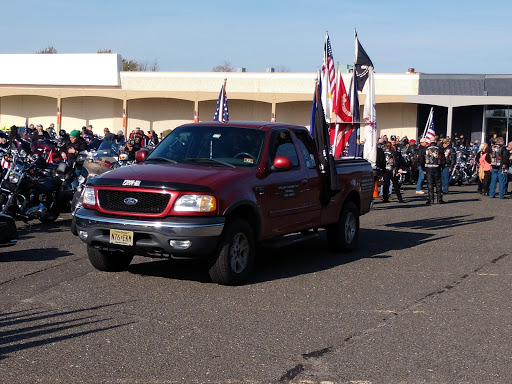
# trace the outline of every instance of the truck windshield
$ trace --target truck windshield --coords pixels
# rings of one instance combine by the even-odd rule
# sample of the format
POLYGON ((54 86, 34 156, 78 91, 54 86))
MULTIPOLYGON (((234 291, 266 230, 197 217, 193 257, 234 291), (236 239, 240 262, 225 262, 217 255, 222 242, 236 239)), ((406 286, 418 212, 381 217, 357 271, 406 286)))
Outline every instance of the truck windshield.
POLYGON ((265 141, 266 131, 257 129, 232 126, 181 126, 173 130, 147 158, 145 162, 150 162, 154 159, 161 158, 168 159, 173 162, 225 167, 256 167, 261 159, 265 141))

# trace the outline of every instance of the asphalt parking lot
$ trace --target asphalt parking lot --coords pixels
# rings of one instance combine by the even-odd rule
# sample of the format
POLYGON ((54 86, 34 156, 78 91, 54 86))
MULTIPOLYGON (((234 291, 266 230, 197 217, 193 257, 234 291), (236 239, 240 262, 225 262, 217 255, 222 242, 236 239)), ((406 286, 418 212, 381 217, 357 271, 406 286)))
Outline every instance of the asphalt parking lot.
POLYGON ((342 256, 329 251, 323 238, 277 250, 262 250, 254 278, 245 286, 229 287, 212 284, 202 266, 136 257, 126 273, 97 272, 88 262, 84 245, 69 232, 70 215, 51 225, 19 223, 21 239, 17 245, 0 251, 0 381, 4 383, 315 383, 508 383, 512 381, 512 309, 511 305, 512 271, 510 230, 512 226, 512 200, 491 199, 477 194, 475 186, 452 187, 444 205, 425 206, 426 196, 415 196, 413 186, 405 187, 406 204, 376 202, 373 211, 362 217, 359 250, 342 256))

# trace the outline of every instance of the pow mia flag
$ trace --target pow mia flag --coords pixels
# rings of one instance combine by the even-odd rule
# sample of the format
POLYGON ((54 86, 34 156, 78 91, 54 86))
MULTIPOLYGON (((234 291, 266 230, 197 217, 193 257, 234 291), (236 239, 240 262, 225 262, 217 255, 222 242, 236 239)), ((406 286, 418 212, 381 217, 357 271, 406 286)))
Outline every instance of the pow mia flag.
POLYGON ((358 91, 362 91, 365 84, 368 78, 369 74, 369 67, 373 67, 373 64, 371 60, 360 43, 357 36, 357 32, 355 30, 355 61, 354 59, 355 67, 355 71, 358 78, 358 88, 357 86, 358 91))

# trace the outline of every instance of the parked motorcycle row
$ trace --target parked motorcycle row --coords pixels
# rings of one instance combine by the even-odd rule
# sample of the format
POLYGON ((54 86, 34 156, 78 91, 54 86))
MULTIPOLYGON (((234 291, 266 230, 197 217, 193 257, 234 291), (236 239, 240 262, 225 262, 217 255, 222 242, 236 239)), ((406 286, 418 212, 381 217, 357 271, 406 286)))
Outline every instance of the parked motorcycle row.
MULTIPOLYGON (((450 177, 450 185, 456 185, 471 184, 475 182, 478 176, 476 160, 476 150, 469 150, 463 147, 457 147, 459 148, 454 148, 457 155, 456 159, 456 163, 451 172, 450 177)), ((418 178, 418 164, 414 154, 414 153, 405 150, 401 151, 401 163, 398 175, 398 182, 400 186, 403 184, 415 184, 418 178)))
POLYGON ((72 167, 61 156, 62 141, 57 139, 47 139, 33 144, 24 139, 15 140, 6 148, 0 148, 0 246, 14 245, 18 237, 16 231, 15 220, 21 220, 27 222, 38 220, 43 223, 52 223, 63 213, 73 213, 81 207, 80 195, 87 181, 91 178, 115 168, 132 164, 128 159, 128 155, 122 152, 124 145, 117 142, 96 140, 89 145, 87 150, 81 152, 72 167))

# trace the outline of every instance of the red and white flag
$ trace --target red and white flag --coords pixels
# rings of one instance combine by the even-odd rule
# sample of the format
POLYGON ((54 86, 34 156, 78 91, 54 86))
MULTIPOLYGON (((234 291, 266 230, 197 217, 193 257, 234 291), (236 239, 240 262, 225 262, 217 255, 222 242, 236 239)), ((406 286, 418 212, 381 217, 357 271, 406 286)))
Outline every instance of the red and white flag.
POLYGON ((327 32, 326 34, 324 46, 324 54, 321 74, 322 78, 322 94, 321 96, 324 109, 325 119, 327 123, 331 123, 332 114, 333 108, 333 101, 334 93, 336 90, 335 71, 332 51, 329 36, 327 32))

